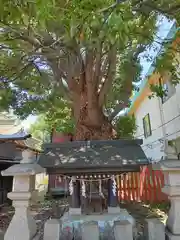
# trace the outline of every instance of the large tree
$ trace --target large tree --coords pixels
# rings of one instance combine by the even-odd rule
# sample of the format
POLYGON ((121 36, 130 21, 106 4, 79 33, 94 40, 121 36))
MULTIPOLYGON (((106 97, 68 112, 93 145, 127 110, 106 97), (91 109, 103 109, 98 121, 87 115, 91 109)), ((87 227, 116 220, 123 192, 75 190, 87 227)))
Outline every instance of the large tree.
MULTIPOLYGON (((118 0, 114 4, 114 0, 63 0, 9 1, 1 0, 1 6, 4 12, 1 12, 0 31, 1 54, 0 61, 1 90, 0 94, 1 98, 0 105, 5 108, 12 107, 18 115, 25 117, 31 113, 47 112, 51 114, 56 113, 57 106, 64 101, 71 107, 76 127, 75 135, 77 140, 96 139, 112 139, 113 129, 112 121, 119 111, 128 106, 129 98, 132 93, 134 84, 139 78, 141 69, 140 62, 140 56, 152 43, 157 30, 157 20, 160 13, 179 21, 179 6, 177 1, 166 1, 118 0)), ((163 62, 167 60, 166 69, 175 70, 171 66, 173 54, 163 57, 163 62)))
MULTIPOLYGON (((29 130, 28 130, 32 135, 34 137, 44 142, 48 142, 51 141, 51 138, 54 132, 66 134, 70 134, 74 135, 75 128, 75 124, 74 120, 71 115, 71 110, 67 108, 67 105, 64 109, 60 109, 56 113, 55 115, 43 114, 39 115, 34 123, 31 124, 29 130)), ((112 124, 115 131, 116 131, 116 135, 113 137, 116 138, 132 139, 135 132, 137 128, 136 123, 134 116, 119 116, 114 119, 112 123, 112 124)))

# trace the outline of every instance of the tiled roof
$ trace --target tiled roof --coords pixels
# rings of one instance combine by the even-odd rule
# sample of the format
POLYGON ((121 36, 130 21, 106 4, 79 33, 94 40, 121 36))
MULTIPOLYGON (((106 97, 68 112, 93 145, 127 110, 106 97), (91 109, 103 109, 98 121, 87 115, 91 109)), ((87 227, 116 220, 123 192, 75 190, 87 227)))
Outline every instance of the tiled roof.
POLYGON ((41 152, 41 148, 42 142, 39 140, 32 137, 27 139, 26 139, 22 141, 16 141, 18 145, 26 147, 34 151, 36 151, 41 152))
POLYGON ((24 140, 31 137, 31 135, 23 131, 25 130, 21 129, 20 131, 12 134, 0 134, 0 140, 24 140))
POLYGON ((44 153, 40 157, 38 162, 42 167, 49 168, 53 168, 70 169, 85 168, 83 169, 94 168, 123 168, 129 166, 133 168, 134 167, 147 164, 148 162, 147 158, 144 153, 140 145, 142 141, 138 140, 113 140, 109 141, 92 141, 86 142, 82 141, 78 142, 72 142, 55 144, 46 144, 44 147, 44 153))

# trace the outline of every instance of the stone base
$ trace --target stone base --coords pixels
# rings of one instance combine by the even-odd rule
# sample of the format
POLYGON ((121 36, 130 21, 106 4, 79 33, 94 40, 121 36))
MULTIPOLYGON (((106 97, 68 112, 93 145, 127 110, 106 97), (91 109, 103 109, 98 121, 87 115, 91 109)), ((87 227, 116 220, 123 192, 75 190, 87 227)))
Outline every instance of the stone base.
POLYGON ((108 214, 113 214, 120 213, 120 207, 108 207, 108 214))
POLYGON ((73 225, 73 222, 87 222, 91 221, 104 222, 113 222, 119 220, 128 220, 134 227, 135 225, 135 219, 128 213, 126 209, 122 209, 117 213, 112 214, 114 213, 108 214, 110 213, 98 214, 85 215, 83 214, 71 214, 68 212, 65 213, 61 219, 62 223, 71 222, 73 225))
MULTIPOLYGON (((107 213, 102 214, 98 214, 84 215, 85 214, 77 215, 70 215, 67 211, 61 219, 62 227, 62 231, 63 237, 66 232, 69 231, 70 232, 74 232, 76 236, 79 236, 81 229, 82 225, 87 224, 88 226, 90 222, 95 222, 98 226, 99 230, 99 234, 104 236, 104 239, 111 239, 110 235, 112 234, 114 223, 116 221, 128 221, 133 229, 134 236, 136 236, 137 235, 135 229, 135 221, 133 217, 124 209, 120 209, 118 213, 111 214, 107 213)), ((100 239, 93 236, 94 237, 90 239, 100 239)), ((66 237, 62 240, 67 239, 66 237)), ((95 227, 93 224, 93 228, 95 227)), ((88 240, 91 238, 87 238, 88 240)), ((156 239, 159 240, 161 239, 156 239)))
POLYGON ((166 229, 166 233, 165 231, 166 236, 166 240, 179 240, 180 239, 180 235, 174 235, 171 233, 166 229))
POLYGON ((82 214, 81 209, 82 208, 69 208, 69 213, 68 211, 69 215, 81 215, 82 214))
POLYGON ((15 213, 9 226, 4 236, 4 240, 30 240, 34 238, 37 232, 37 227, 36 222, 34 219, 30 214, 29 210, 25 208, 16 208, 15 213))

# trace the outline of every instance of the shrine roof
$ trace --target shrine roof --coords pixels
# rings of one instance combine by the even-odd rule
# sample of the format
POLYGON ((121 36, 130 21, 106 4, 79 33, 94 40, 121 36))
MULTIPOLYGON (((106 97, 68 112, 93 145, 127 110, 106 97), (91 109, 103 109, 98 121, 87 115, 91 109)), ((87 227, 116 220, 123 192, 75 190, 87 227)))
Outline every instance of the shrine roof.
POLYGON ((25 132, 21 129, 21 130, 15 133, 11 134, 0 134, 0 141, 11 140, 24 140, 31 137, 31 135, 25 132))
POLYGON ((67 173, 76 172, 76 173, 84 171, 86 172, 92 172, 123 171, 139 171, 140 165, 148 165, 148 160, 140 145, 142 144, 142 140, 111 140, 107 141, 76 141, 72 142, 60 143, 44 144, 44 152, 41 154, 38 162, 42 167, 47 168, 48 171, 54 173, 67 173))

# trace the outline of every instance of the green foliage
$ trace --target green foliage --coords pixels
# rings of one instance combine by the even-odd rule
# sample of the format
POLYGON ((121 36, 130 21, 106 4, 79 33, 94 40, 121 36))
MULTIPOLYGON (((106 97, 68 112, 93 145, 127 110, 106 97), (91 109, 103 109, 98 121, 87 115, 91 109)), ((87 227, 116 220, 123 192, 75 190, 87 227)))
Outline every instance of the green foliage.
POLYGON ((159 97, 161 98, 167 94, 166 90, 164 90, 163 85, 164 76, 166 78, 168 71, 171 83, 176 86, 179 83, 180 79, 180 67, 179 69, 180 61, 179 55, 180 49, 179 40, 180 36, 180 32, 179 29, 178 29, 172 38, 165 40, 162 51, 159 55, 154 63, 156 69, 155 71, 159 73, 160 76, 158 84, 152 84, 151 83, 150 88, 152 92, 151 96, 149 96, 150 99, 155 96, 159 97))
POLYGON ((117 138, 123 138, 130 139, 128 138, 132 139, 134 134, 135 133, 137 128, 135 118, 134 116, 119 116, 121 117, 117 117, 114 122, 115 129, 117 133, 117 138))
POLYGON ((162 85, 160 84, 156 84, 154 85, 150 85, 150 90, 151 88, 152 94, 149 96, 149 100, 150 99, 155 96, 162 98, 164 97, 162 96, 166 96, 167 92, 166 94, 166 90, 164 90, 162 85))
MULTIPOLYGON (((74 79, 80 79, 87 68, 86 63, 84 71, 81 64, 89 53, 93 53, 94 62, 92 64, 91 69, 95 70, 95 64, 97 65, 98 54, 102 53, 99 61, 102 65, 101 72, 97 76, 97 92, 102 92, 104 78, 110 83, 106 90, 103 105, 106 111, 111 113, 115 109, 117 105, 121 105, 119 110, 123 108, 125 103, 127 105, 133 89, 132 82, 139 80, 141 68, 139 58, 140 54, 152 44, 157 28, 157 18, 160 12, 171 18, 175 17, 179 22, 179 15, 174 10, 176 5, 176 1, 167 2, 167 0, 161 1, 148 1, 138 2, 133 0, 115 4, 113 0, 63 0, 59 1, 55 0, 18 0, 14 1, 6 0, 0 0, 2 10, 1 15, 0 26, 1 30, 0 35, 0 106, 0 110, 9 108, 13 108, 16 114, 25 119, 30 114, 43 114, 47 119, 49 126, 53 125, 57 123, 59 130, 67 131, 66 129, 73 131, 74 124, 69 112, 72 107, 72 102, 75 90, 81 84, 74 79), (111 60, 117 58, 116 69, 109 71, 110 61, 106 67, 105 63, 115 47, 115 53, 111 60), (73 89, 70 87, 76 85, 73 89)), ((172 61, 166 61, 170 54, 169 52, 167 56, 163 56, 163 64, 159 64, 160 68, 164 63, 166 70, 172 70, 172 61)))
POLYGON ((51 131, 50 127, 47 123, 44 118, 44 116, 40 115, 42 116, 38 116, 36 122, 30 125, 29 131, 32 135, 32 137, 33 137, 40 140, 44 142, 44 141, 49 142, 50 138, 51 131))
POLYGON ((68 106, 66 102, 63 99, 61 102, 61 108, 55 109, 50 109, 46 111, 46 113, 39 115, 35 123, 30 126, 30 132, 33 136, 34 137, 40 139, 44 141, 49 141, 50 139, 51 134, 54 129, 58 132, 69 133, 74 133, 74 126, 75 128, 74 118, 72 117, 71 110, 68 106))
POLYGON ((65 105, 61 107, 63 108, 55 109, 57 110, 53 112, 50 110, 48 111, 45 116, 45 120, 48 125, 51 129, 55 128, 57 132, 70 133, 74 134, 75 122, 71 112, 71 109, 65 101, 64 104, 65 105))

